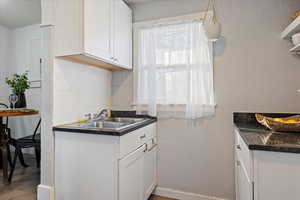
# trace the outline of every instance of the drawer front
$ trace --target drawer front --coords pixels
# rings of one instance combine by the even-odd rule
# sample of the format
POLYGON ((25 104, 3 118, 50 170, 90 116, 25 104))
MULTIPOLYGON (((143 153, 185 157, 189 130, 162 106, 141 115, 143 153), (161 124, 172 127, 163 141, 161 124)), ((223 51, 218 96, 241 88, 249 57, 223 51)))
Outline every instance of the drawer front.
POLYGON ((150 140, 151 140, 156 137, 156 123, 154 123, 149 125, 145 127, 144 126, 143 135, 142 133, 143 140, 141 140, 145 143, 146 143, 150 140))
POLYGON ((236 147, 235 145, 236 153, 240 163, 245 170, 246 174, 248 177, 251 182, 253 179, 252 172, 253 166, 252 157, 252 153, 248 148, 248 147, 245 143, 237 131, 236 134, 236 147))
POLYGON ((141 128, 136 130, 130 133, 124 135, 120 137, 120 158, 122 158, 131 152, 132 152, 138 148, 139 147, 145 144, 150 140, 156 136, 156 123, 154 123, 141 128))

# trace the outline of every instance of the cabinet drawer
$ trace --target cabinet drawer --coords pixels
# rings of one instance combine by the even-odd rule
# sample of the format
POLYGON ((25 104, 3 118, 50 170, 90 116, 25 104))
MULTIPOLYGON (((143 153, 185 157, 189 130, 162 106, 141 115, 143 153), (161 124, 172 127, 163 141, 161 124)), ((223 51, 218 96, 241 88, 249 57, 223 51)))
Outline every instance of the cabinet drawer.
POLYGON ((152 123, 154 124, 151 124, 145 127, 146 129, 144 131, 144 135, 142 136, 145 136, 143 140, 144 143, 148 142, 146 141, 153 140, 151 139, 156 137, 156 123, 152 123))
POLYGON ((254 180, 253 179, 252 172, 253 166, 252 157, 252 153, 248 148, 248 147, 243 140, 239 134, 237 130, 236 132, 236 145, 235 147, 237 156, 240 163, 245 170, 246 175, 248 176, 250 181, 254 180))
POLYGON ((134 151, 135 150, 139 147, 146 143, 150 140, 156 136, 156 123, 154 123, 141 128, 136 130, 132 132, 127 134, 120 137, 120 158, 122 158, 129 153, 134 151))

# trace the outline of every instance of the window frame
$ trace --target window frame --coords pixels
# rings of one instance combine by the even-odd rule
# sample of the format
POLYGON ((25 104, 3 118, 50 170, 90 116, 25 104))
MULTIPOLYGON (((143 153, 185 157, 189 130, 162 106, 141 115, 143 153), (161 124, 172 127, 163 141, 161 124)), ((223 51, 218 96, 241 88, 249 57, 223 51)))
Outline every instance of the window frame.
MULTIPOLYGON (((177 17, 164 18, 156 20, 145 21, 141 22, 137 22, 133 24, 133 98, 132 107, 136 106, 137 99, 137 95, 138 67, 138 55, 139 49, 140 43, 139 45, 140 37, 139 39, 140 34, 139 33, 142 29, 154 27, 152 26, 159 26, 159 24, 164 24, 168 23, 172 24, 172 22, 182 20, 203 20, 205 15, 205 12, 199 12, 197 13, 193 13, 193 14, 177 16, 177 17)), ((187 105, 185 104, 157 104, 158 106, 162 106, 166 105, 171 106, 185 107, 187 105)), ((165 66, 163 65, 160 67, 167 68, 172 68, 176 67, 180 68, 184 65, 182 64, 178 64, 176 65, 165 66)), ((208 10, 207 15, 208 19, 213 17, 213 12, 208 10)), ((213 57, 212 59, 212 64, 213 62, 213 57)))

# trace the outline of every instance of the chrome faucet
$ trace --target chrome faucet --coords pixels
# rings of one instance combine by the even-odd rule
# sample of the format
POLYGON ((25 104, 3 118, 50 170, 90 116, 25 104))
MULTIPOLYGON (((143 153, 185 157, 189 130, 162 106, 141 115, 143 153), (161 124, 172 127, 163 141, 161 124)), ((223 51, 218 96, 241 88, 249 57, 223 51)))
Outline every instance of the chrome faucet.
POLYGON ((103 120, 109 117, 110 111, 109 109, 101 109, 100 112, 97 113, 93 119, 95 121, 99 120, 103 120))

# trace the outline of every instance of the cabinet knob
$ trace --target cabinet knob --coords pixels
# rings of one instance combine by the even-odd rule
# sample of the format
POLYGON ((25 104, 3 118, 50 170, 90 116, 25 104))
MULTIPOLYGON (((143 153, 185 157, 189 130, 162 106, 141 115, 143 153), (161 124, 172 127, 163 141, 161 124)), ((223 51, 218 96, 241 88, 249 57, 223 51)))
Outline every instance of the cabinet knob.
POLYGON ((240 145, 236 145, 236 149, 239 150, 241 150, 241 146, 240 145))
POLYGON ((92 118, 92 114, 90 113, 86 114, 83 116, 88 119, 86 120, 91 120, 92 118))
POLYGON ((237 160, 236 163, 237 166, 240 166, 241 162, 240 164, 240 161, 237 160))

